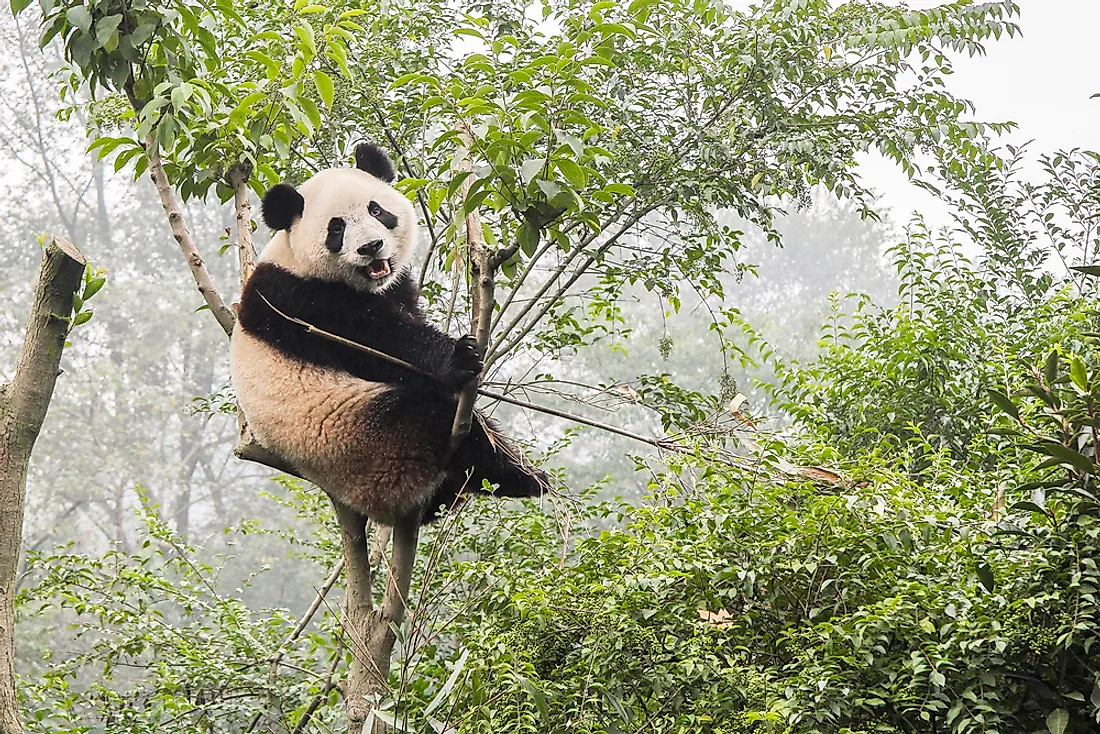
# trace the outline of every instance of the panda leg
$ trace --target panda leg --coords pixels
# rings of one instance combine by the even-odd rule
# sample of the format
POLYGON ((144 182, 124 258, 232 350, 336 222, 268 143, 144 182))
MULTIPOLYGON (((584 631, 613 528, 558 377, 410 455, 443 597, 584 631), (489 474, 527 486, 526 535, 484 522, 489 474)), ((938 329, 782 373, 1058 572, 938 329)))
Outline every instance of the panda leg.
POLYGON ((492 493, 496 497, 539 497, 548 489, 549 483, 547 475, 532 465, 515 446, 500 433, 493 422, 477 412, 469 435, 456 452, 447 469, 446 476, 438 494, 457 494, 462 491, 484 493, 483 481, 498 486, 492 493))

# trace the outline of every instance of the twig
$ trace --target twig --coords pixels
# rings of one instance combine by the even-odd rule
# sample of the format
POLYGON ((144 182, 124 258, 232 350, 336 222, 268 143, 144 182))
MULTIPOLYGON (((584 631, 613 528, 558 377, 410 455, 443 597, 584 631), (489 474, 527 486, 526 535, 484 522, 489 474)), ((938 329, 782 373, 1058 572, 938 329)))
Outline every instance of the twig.
POLYGON ((685 454, 690 454, 694 453, 693 449, 673 443, 666 439, 648 437, 620 428, 549 407, 535 404, 479 388, 478 393, 488 398, 564 419, 638 441, 660 449, 685 454))
POLYGON ((270 657, 269 661, 273 666, 278 664, 291 644, 299 637, 318 610, 329 592, 338 580, 344 569, 345 560, 341 559, 334 568, 320 589, 316 590, 315 598, 305 613, 300 619, 294 629, 280 645, 277 651, 270 657))
POLYGON ((557 268, 555 273, 544 285, 535 297, 509 324, 501 333, 499 341, 495 344, 485 360, 486 371, 502 356, 517 346, 551 309, 561 296, 624 234, 646 214, 648 210, 643 208, 631 214, 618 230, 605 241, 579 266, 574 270, 564 284, 559 287, 520 331, 508 340, 507 335, 516 327, 564 271, 574 256, 583 250, 579 247, 557 268))
MULTIPOLYGON (((691 449, 660 439, 648 437, 560 410, 524 401, 478 387, 474 392, 478 395, 568 420, 636 440, 661 449, 682 453, 692 453, 691 449)), ((442 383, 442 378, 405 361, 375 349, 324 330, 305 321, 291 316, 274 307, 261 293, 261 298, 280 316, 307 329, 309 332, 408 369, 442 383)))
POLYGON ((305 328, 310 333, 315 333, 328 339, 387 361, 421 375, 443 383, 441 378, 433 373, 406 361, 370 347, 319 328, 304 320, 289 315, 277 308, 261 293, 257 292, 265 303, 278 315, 305 328))
POLYGON ((391 526, 379 525, 371 542, 369 557, 369 562, 372 569, 376 567, 383 560, 385 552, 391 538, 392 530, 391 526))
POLYGON ((343 656, 342 651, 343 647, 341 635, 341 642, 334 654, 333 660, 328 671, 326 684, 322 689, 312 700, 295 727, 292 734, 303 734, 312 716, 337 685, 335 673, 343 656))

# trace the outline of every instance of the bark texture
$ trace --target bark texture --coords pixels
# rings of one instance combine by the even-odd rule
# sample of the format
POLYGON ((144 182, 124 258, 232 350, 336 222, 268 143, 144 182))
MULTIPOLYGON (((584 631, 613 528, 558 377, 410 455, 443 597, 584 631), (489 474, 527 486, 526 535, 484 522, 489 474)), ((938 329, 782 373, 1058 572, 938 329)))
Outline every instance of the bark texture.
POLYGON ((22 732, 14 688, 14 597, 21 544, 27 472, 32 450, 40 431, 52 397, 73 308, 73 295, 81 285, 85 259, 70 242, 55 238, 46 246, 21 355, 12 382, 0 387, 0 734, 18 734, 22 732))

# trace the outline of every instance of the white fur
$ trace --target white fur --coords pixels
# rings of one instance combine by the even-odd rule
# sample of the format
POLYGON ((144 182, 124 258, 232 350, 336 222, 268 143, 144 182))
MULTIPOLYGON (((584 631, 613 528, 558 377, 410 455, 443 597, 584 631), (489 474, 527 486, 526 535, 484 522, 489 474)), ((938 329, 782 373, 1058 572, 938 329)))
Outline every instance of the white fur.
POLYGON ((407 198, 393 187, 370 174, 355 168, 321 170, 297 189, 305 201, 303 216, 294 221, 289 231, 278 231, 260 255, 260 261, 273 262, 299 275, 348 283, 354 287, 375 292, 386 291, 411 265, 416 245, 416 219, 413 207, 407 198), (334 216, 345 219, 344 248, 338 253, 332 253, 325 246, 329 222, 334 216), (367 265, 374 259, 390 259, 391 274, 381 279, 370 279, 356 269, 367 265), (368 212, 372 200, 397 217, 397 226, 391 231, 368 212), (366 257, 357 254, 357 247, 379 239, 384 243, 379 253, 366 257))

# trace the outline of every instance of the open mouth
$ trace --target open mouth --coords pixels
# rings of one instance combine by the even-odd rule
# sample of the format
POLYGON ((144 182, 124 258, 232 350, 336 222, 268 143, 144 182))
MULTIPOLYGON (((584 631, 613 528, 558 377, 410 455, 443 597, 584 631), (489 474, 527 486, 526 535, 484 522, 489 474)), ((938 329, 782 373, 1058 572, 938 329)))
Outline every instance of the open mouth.
POLYGON ((374 280, 382 279, 391 274, 391 268, 389 259, 377 259, 365 266, 358 267, 357 270, 368 278, 374 280))

